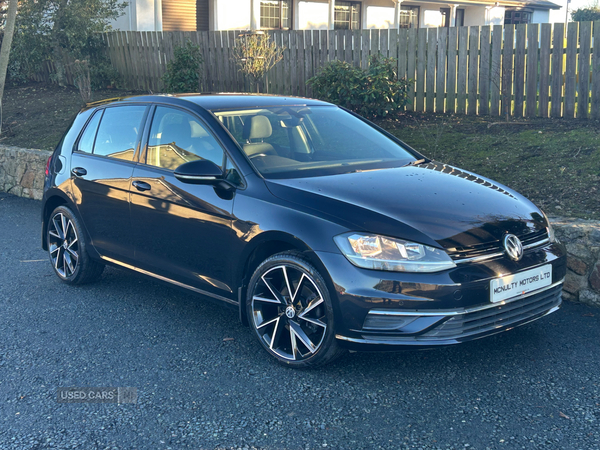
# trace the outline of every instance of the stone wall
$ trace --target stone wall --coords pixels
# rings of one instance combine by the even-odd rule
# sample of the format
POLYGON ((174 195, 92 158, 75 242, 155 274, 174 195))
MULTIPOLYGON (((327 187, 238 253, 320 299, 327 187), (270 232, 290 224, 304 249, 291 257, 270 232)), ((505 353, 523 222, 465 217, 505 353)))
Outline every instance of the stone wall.
POLYGON ((19 196, 40 200, 43 194, 43 187, 46 162, 51 153, 50 151, 20 148, 0 145, 0 191, 5 192, 19 196))
POLYGON ((563 298, 567 300, 576 301, 600 307, 600 223, 578 219, 551 218, 557 238, 566 245, 568 253, 567 265, 568 269, 563 291, 563 298))
MULTIPOLYGON (((568 252, 568 271, 563 292, 565 300, 576 301, 600 307, 600 223, 576 219, 551 218, 557 237, 566 244, 568 252)), ((45 167, 47 159, 52 152, 46 151, 5 146, 0 145, 0 190, 19 196, 37 199, 42 199, 45 167)))

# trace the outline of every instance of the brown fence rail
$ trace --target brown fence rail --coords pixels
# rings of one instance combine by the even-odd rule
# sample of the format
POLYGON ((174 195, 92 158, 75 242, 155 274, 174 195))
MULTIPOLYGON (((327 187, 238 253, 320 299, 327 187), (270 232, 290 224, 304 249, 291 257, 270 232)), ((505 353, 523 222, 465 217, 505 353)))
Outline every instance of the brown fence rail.
MULTIPOLYGON (((268 93, 311 96, 311 88, 305 84, 327 61, 344 60, 358 67, 366 67, 369 55, 376 53, 397 58, 399 76, 413 80, 410 85, 408 110, 432 112, 450 112, 471 114, 581 118, 600 118, 600 21, 563 24, 545 24, 417 29, 337 31, 311 30, 278 31, 270 32, 273 39, 285 48, 283 60, 268 73, 265 89, 268 93)), ((202 91, 233 92, 248 91, 248 86, 231 56, 239 31, 203 32, 115 32, 104 34, 112 64, 122 74, 126 88, 158 92, 162 90, 161 78, 176 46, 190 41, 200 46, 204 57, 202 91)))

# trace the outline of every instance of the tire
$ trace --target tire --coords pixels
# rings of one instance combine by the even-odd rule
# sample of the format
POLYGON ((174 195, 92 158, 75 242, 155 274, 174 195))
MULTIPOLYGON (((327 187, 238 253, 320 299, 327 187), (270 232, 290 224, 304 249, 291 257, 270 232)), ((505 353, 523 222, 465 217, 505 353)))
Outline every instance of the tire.
POLYGON ((67 206, 58 206, 49 217, 46 234, 48 246, 48 253, 55 273, 63 282, 73 285, 79 285, 89 283, 99 279, 104 269, 103 264, 90 258, 86 250, 86 244, 83 237, 83 229, 74 213, 67 206))
POLYGON ((338 346, 335 338, 333 310, 329 293, 323 278, 317 270, 296 252, 284 252, 270 257, 260 264, 250 280, 246 302, 249 323, 263 348, 280 363, 295 368, 305 368, 325 365, 340 356, 343 352, 338 346))

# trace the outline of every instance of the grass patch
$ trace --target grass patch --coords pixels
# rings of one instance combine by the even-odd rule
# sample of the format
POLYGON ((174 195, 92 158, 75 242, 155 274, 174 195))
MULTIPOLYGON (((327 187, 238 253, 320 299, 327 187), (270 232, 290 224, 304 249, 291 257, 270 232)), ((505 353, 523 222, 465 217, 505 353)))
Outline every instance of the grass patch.
POLYGON ((380 125, 428 157, 472 171, 495 180, 512 188, 523 194, 551 215, 568 216, 600 220, 600 122, 593 120, 540 119, 522 119, 506 123, 497 118, 424 114, 406 114, 396 119, 381 120, 380 125))

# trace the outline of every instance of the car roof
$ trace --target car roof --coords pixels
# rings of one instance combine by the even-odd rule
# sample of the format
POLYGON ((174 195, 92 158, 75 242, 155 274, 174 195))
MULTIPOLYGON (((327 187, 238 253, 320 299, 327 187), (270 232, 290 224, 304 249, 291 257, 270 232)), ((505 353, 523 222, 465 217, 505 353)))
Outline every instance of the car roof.
POLYGON ((323 101, 299 97, 258 94, 232 93, 220 93, 214 94, 168 94, 146 95, 130 96, 103 100, 98 102, 90 103, 86 107, 93 107, 121 101, 162 102, 168 102, 168 99, 176 99, 185 100, 194 103, 207 110, 216 110, 246 108, 250 108, 255 107, 260 108, 274 106, 331 106, 331 104, 323 101))

